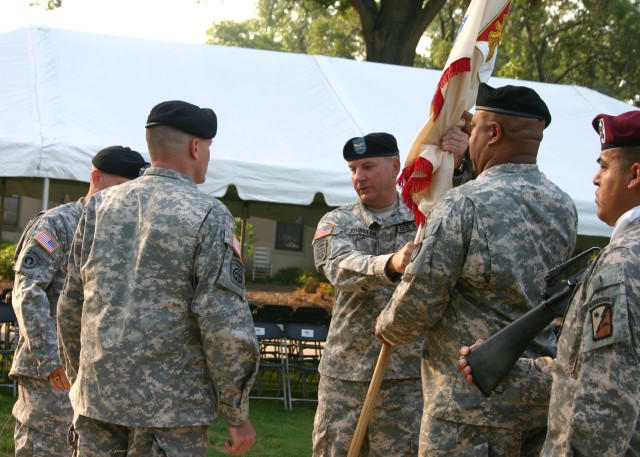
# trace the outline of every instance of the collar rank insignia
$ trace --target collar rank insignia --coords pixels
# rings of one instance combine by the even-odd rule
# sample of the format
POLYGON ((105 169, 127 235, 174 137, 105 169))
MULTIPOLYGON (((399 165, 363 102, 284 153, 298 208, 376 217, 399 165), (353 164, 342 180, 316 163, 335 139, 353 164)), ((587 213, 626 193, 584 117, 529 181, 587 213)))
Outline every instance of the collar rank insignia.
POLYGON ((611 319, 611 303, 609 302, 600 305, 594 308, 590 312, 592 325, 593 339, 595 341, 611 336, 613 331, 611 319))

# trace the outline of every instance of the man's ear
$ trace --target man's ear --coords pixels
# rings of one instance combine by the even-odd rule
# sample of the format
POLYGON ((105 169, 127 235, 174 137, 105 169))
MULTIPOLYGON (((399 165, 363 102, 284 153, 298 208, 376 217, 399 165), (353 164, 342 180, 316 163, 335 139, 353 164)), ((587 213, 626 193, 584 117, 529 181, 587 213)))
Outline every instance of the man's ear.
POLYGON ((101 175, 101 171, 95 168, 92 168, 90 173, 90 177, 91 181, 94 186, 98 186, 100 181, 101 175))
POLYGON ((189 144, 189 153, 190 157, 194 159, 194 160, 198 158, 199 154, 199 142, 198 138, 193 137, 195 138, 192 138, 189 144))
POLYGON ((636 162, 631 165, 630 170, 630 179, 628 185, 628 189, 640 189, 640 162, 636 162))
POLYGON ((489 127, 491 136, 489 141, 488 144, 491 145, 498 143, 501 140, 503 136, 503 129, 501 124, 497 122, 491 122, 489 127))

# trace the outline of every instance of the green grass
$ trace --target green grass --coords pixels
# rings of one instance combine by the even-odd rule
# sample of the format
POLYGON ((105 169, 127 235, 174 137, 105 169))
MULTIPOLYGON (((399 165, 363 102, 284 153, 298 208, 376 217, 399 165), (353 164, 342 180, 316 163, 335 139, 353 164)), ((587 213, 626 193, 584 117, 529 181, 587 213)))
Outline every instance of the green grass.
MULTIPOLYGON (((307 457, 311 455, 311 439, 316 403, 294 402, 293 411, 285 411, 283 402, 279 400, 251 400, 250 407, 250 418, 257 434, 257 438, 252 450, 245 456, 252 457, 307 457)), ((10 388, 0 388, 0 457, 12 456, 14 452, 13 431, 15 423, 11 413, 15 399, 10 388)), ((225 441, 228 437, 228 432, 224 423, 218 423, 210 426, 210 440, 211 442, 208 457, 228 456, 224 448, 225 441)))

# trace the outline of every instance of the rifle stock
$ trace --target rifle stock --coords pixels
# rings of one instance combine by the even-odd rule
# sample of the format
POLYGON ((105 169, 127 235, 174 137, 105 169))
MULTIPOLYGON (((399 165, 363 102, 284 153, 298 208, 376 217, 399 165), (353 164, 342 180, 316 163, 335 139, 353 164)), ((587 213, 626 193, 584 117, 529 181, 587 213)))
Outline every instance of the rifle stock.
POLYGON ((581 281, 586 267, 565 281, 559 281, 559 276, 564 270, 601 249, 595 247, 587 250, 563 263, 545 275, 546 288, 542 303, 496 333, 470 352, 465 358, 472 370, 472 374, 475 384, 486 397, 490 396, 497 386, 505 377, 532 341, 554 318, 563 316, 569 298, 575 288, 581 281))

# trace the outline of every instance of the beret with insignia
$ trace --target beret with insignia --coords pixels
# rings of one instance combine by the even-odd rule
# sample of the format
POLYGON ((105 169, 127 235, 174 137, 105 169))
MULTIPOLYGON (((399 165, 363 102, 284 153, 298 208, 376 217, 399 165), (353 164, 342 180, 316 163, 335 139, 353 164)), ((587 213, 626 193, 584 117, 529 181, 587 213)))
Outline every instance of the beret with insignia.
POLYGON ((592 122, 592 126, 600 136, 601 146, 601 150, 611 149, 617 147, 629 147, 640 146, 640 110, 635 110, 624 113, 617 116, 613 116, 605 114, 600 114, 595 117, 592 122))
POLYGON ((352 138, 345 143, 343 150, 343 156, 346 161, 350 161, 355 160, 372 157, 387 156, 395 156, 399 155, 399 151, 396 139, 393 135, 386 133, 371 133, 362 137, 358 137, 352 138))

